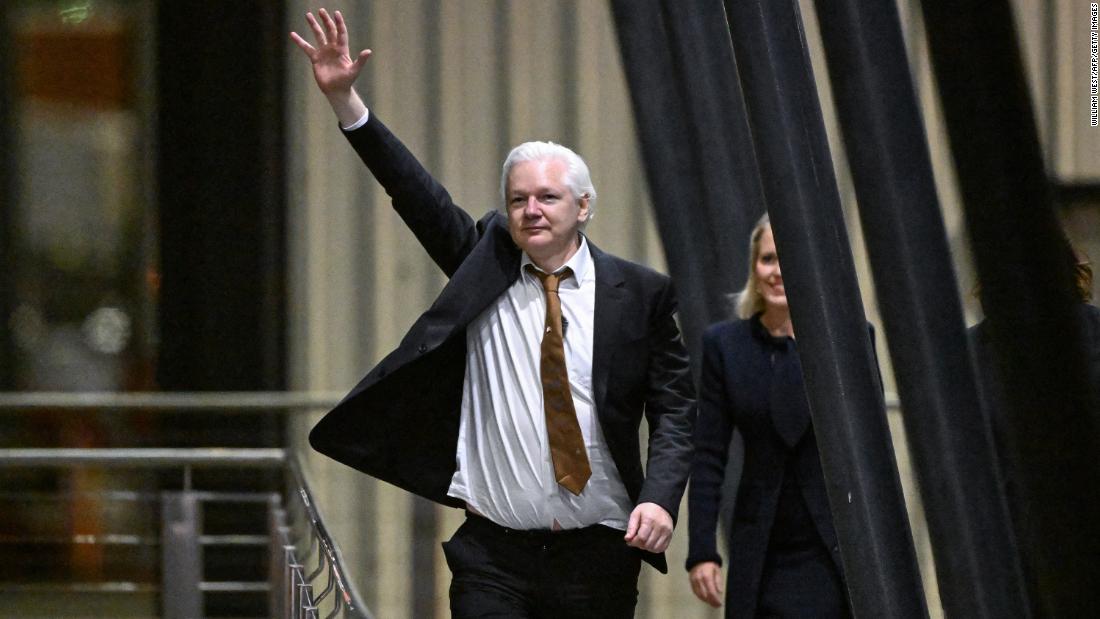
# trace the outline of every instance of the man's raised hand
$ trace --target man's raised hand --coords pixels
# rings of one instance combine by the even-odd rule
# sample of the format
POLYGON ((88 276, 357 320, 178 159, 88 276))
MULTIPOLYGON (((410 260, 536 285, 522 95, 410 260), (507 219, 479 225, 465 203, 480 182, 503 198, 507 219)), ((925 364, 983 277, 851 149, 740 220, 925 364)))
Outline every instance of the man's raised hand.
POLYGON ((372 52, 368 49, 362 50, 353 60, 350 56, 347 27, 340 10, 330 16, 326 9, 320 8, 320 23, 311 12, 306 14, 306 19, 314 35, 315 45, 311 44, 295 32, 290 32, 290 38, 304 52, 311 62, 314 76, 320 90, 328 99, 341 122, 345 126, 351 125, 367 111, 365 106, 353 89, 353 85, 366 61, 372 52))
POLYGON ((373 53, 368 49, 361 51, 354 60, 350 56, 346 23, 340 11, 335 11, 334 17, 329 15, 325 8, 321 8, 319 12, 321 23, 311 13, 307 13, 306 19, 314 35, 316 46, 312 45, 294 31, 289 36, 311 61, 315 78, 320 89, 326 95, 350 90, 366 60, 373 53))

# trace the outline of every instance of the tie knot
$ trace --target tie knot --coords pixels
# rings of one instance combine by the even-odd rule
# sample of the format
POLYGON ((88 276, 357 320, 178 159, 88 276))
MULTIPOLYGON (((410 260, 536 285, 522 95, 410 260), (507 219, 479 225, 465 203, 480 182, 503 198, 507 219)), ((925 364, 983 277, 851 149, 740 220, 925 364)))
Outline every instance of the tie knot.
POLYGON ((571 268, 567 267, 557 273, 551 274, 539 270, 532 264, 526 264, 526 270, 538 278, 541 282, 546 292, 558 292, 559 283, 563 280, 566 279, 572 275, 571 268))

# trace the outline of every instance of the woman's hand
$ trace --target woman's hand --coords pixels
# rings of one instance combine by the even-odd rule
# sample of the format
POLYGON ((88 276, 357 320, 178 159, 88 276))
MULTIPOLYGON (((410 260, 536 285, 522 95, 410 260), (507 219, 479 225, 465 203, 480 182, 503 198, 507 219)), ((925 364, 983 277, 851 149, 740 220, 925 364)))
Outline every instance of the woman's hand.
POLYGON ((693 593, 701 600, 716 608, 721 607, 723 594, 721 581, 722 577, 721 568, 718 563, 710 561, 697 564, 690 570, 689 575, 693 593))

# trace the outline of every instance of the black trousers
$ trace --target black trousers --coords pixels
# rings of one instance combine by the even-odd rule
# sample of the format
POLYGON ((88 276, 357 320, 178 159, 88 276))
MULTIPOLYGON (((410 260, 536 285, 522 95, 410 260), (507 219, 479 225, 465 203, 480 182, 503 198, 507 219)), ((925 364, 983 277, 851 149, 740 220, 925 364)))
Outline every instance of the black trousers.
POLYGON ((502 527, 482 517, 468 513, 466 521, 442 547, 453 576, 450 588, 451 613, 454 618, 632 618, 637 600, 637 582, 642 552, 627 545, 622 531, 598 525, 581 529, 554 532, 549 530, 519 531, 502 527))

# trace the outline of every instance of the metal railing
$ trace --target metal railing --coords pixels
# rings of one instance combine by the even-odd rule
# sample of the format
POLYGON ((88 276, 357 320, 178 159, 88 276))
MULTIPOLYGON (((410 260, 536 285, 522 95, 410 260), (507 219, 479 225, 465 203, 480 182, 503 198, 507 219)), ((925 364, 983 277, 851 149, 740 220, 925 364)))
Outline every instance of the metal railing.
MULTIPOLYGON (((340 392, 319 391, 315 392, 183 392, 165 393, 143 392, 120 393, 98 392, 0 392, 0 414, 38 410, 85 410, 92 409, 169 411, 176 412, 201 411, 215 411, 231 413, 300 413, 334 408, 344 394, 340 392)), ((897 411, 900 404, 896 392, 885 392, 887 410, 897 411)))
POLYGON ((298 617, 317 619, 323 605, 332 605, 325 618, 342 617, 361 619, 371 619, 372 615, 347 576, 339 549, 329 535, 298 462, 293 459, 289 462, 288 495, 288 508, 301 510, 301 516, 310 526, 295 536, 293 528, 286 525, 288 513, 280 509, 272 511, 273 550, 272 581, 282 585, 272 596, 271 607, 273 616, 298 617), (315 586, 323 576, 326 584, 318 591, 315 586), (315 559, 317 565, 307 573, 308 564, 315 559), (296 610, 288 613, 287 608, 296 610))
MULTIPOLYGON (((270 617, 371 619, 371 614, 348 577, 337 545, 328 533, 300 465, 284 449, 272 448, 0 448, 0 469, 61 470, 80 468, 144 470, 171 469, 183 471, 183 490, 154 493, 123 491, 100 493, 98 500, 120 499, 147 504, 142 509, 153 510, 159 505, 161 516, 159 533, 148 535, 122 533, 22 536, 0 532, 0 544, 38 543, 100 545, 135 544, 160 547, 160 583, 136 582, 0 583, 0 589, 11 592, 114 593, 160 594, 162 617, 201 617, 204 594, 267 593, 270 617), (266 582, 214 581, 203 579, 203 548, 220 545, 266 546, 269 569, 266 582), (214 492, 192 489, 192 470, 225 467, 281 471, 286 492, 214 492), (228 502, 266 503, 266 530, 263 535, 204 535, 202 514, 205 503, 228 502)), ((338 400, 338 393, 241 393, 0 393, 0 413, 32 415, 37 411, 116 411, 137 410, 182 413, 201 410, 227 413, 284 414, 331 408, 338 400)), ((4 496, 24 500, 73 500, 73 496, 10 492, 4 496)))
POLYGON ((85 411, 90 409, 131 410, 157 410, 177 412, 202 411, 215 411, 233 413, 267 413, 300 412, 330 409, 338 403, 344 393, 319 391, 315 392, 0 392, 0 413, 40 410, 44 409, 53 410, 85 411))
MULTIPOLYGON (((281 617, 369 619, 371 614, 349 578, 336 543, 331 539, 300 465, 281 448, 100 449, 27 448, 0 450, 0 469, 13 467, 62 469, 80 467, 143 469, 171 467, 183 470, 184 491, 150 498, 150 508, 159 499, 162 516, 160 540, 142 542, 162 544, 162 584, 154 585, 130 582, 98 583, 69 583, 68 591, 156 592, 162 596, 165 617, 192 616, 204 593, 268 592, 270 617, 281 617), (268 544, 269 577, 264 585, 203 581, 201 572, 201 548, 224 540, 201 533, 201 503, 233 498, 226 494, 191 490, 192 469, 211 467, 246 467, 281 471, 287 486, 284 493, 253 495, 250 500, 268 501, 266 541, 253 538, 250 542, 268 544)), ((154 411, 179 414, 203 411, 230 414, 295 414, 332 408, 343 394, 332 392, 58 393, 0 393, 0 415, 93 411, 122 414, 129 411, 154 411)), ((119 543, 123 536, 109 534, 97 536, 74 536, 71 543, 94 544, 119 543)), ((894 393, 886 393, 887 408, 896 413, 899 404, 894 393)), ((140 536, 129 536, 129 543, 136 543, 140 536)), ((6 540, 0 531, 0 545, 6 540)))

